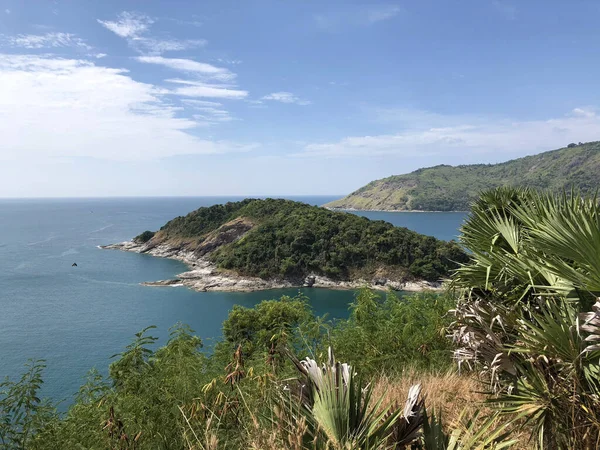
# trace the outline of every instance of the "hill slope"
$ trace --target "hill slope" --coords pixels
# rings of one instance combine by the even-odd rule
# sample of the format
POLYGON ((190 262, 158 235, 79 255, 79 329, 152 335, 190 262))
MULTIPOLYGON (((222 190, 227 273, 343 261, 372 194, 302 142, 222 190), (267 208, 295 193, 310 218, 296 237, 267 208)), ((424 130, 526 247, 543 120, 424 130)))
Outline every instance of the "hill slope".
POLYGON ((408 174, 389 177, 371 182, 344 198, 324 205, 331 208, 369 210, 467 211, 481 191, 503 185, 532 187, 551 190, 557 192, 574 187, 585 193, 594 192, 600 187, 600 142, 590 142, 570 148, 564 148, 497 164, 488 164, 452 166, 444 165, 421 169, 408 174))
POLYGON ((323 276, 333 280, 369 280, 378 279, 404 281, 417 280, 436 281, 443 277, 460 262, 465 261, 467 257, 455 243, 442 241, 381 221, 373 221, 352 214, 330 211, 326 209, 292 201, 247 199, 243 201, 202 208, 168 222, 157 232, 144 232, 128 245, 119 247, 108 247, 179 258, 189 262, 209 263, 222 274, 270 279, 286 280, 295 285, 302 285, 307 276, 323 276))

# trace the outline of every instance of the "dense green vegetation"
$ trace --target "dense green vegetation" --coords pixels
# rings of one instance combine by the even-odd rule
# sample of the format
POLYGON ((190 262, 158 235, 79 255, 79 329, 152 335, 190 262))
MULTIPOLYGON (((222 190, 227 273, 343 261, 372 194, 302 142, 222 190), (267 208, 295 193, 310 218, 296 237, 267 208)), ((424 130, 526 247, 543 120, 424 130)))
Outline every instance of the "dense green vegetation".
POLYGON ((220 268, 233 270, 240 274, 263 277, 284 277, 290 279, 300 279, 310 274, 320 274, 339 279, 350 279, 358 277, 394 277, 398 279, 418 279, 437 280, 448 275, 449 271, 457 267, 456 263, 466 261, 466 256, 455 243, 448 243, 379 221, 373 221, 351 214, 330 211, 326 209, 288 200, 265 199, 247 199, 243 201, 201 208, 185 216, 171 220, 150 240, 149 244, 171 242, 179 247, 188 245, 191 249, 204 248, 203 243, 215 240, 215 233, 220 230, 225 234, 236 226, 241 228, 241 239, 226 242, 210 253, 210 257, 220 268), (237 219, 237 225, 231 224, 237 219))
POLYGON ((447 312, 456 305, 450 296, 424 293, 406 297, 388 295, 383 298, 368 290, 363 290, 353 303, 349 319, 338 323, 330 332, 332 345, 340 359, 350 362, 361 370, 361 374, 372 376, 382 372, 391 375, 400 370, 414 369, 418 371, 438 371, 450 368, 451 362, 449 356, 452 346, 444 332, 451 324, 453 318, 447 312))
POLYGON ((167 238, 200 238, 205 236, 210 232, 215 230, 222 225, 240 216, 239 211, 256 200, 250 199, 246 199, 239 202, 228 202, 224 204, 219 204, 208 207, 202 207, 184 216, 180 216, 168 222, 160 229, 162 235, 167 238))
POLYGON ((374 181, 356 191, 344 198, 330 203, 327 207, 346 209, 448 211, 467 211, 482 191, 502 186, 528 187, 548 190, 556 194, 575 187, 585 194, 593 194, 600 186, 600 181, 597 175, 600 171, 600 141, 576 145, 572 144, 565 148, 517 159, 498 164, 486 164, 453 166, 443 165, 420 169, 409 174, 394 176, 374 181))
POLYGON ((134 241, 140 243, 145 243, 147 242, 154 237, 155 233, 151 231, 147 230, 142 233, 134 238, 134 241))

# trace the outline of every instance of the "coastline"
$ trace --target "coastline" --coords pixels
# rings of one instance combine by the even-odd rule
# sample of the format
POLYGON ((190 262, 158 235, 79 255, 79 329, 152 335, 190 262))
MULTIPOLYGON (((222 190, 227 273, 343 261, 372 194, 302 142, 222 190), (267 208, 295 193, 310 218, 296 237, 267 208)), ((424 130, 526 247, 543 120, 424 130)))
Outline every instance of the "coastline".
POLYGON ((363 279, 343 281, 334 280, 318 275, 309 275, 301 282, 282 279, 273 279, 267 280, 257 277, 241 276, 235 273, 221 270, 205 256, 198 256, 191 251, 163 244, 151 246, 130 241, 126 241, 121 243, 97 246, 98 248, 108 250, 117 250, 148 254, 153 256, 178 260, 186 264, 190 270, 177 275, 175 279, 143 282, 143 286, 164 287, 184 286, 200 292, 218 291, 225 292, 248 292, 289 288, 316 288, 350 290, 355 290, 366 286, 378 290, 389 290, 418 292, 428 290, 440 291, 442 287, 441 283, 435 283, 424 281, 416 281, 402 282, 384 279, 371 282, 363 279))
POLYGON ((349 211, 376 212, 404 213, 466 213, 470 212, 466 210, 464 211, 457 210, 447 211, 441 211, 433 210, 435 211, 426 210, 428 211, 422 210, 402 210, 380 209, 368 209, 346 208, 331 207, 325 206, 321 206, 329 210, 334 211, 351 212, 349 211))

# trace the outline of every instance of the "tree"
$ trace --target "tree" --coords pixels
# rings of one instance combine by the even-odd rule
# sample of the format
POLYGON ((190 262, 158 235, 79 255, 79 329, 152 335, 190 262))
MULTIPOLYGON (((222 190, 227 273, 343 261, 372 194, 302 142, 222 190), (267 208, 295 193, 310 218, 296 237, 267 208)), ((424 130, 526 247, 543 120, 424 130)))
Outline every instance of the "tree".
POLYGON ((314 319, 307 297, 300 294, 294 297, 284 296, 277 300, 264 300, 253 308, 247 308, 236 304, 223 324, 223 334, 227 343, 230 351, 240 346, 246 358, 250 357, 256 352, 268 352, 273 357, 280 352, 283 347, 293 341, 295 331, 300 324, 314 319))
POLYGON ((26 365, 26 371, 18 381, 14 382, 7 379, 0 384, 0 447, 10 449, 27 449, 36 433, 57 416, 55 408, 48 400, 42 400, 38 397, 40 389, 43 383, 42 376, 42 371, 46 367, 43 360, 30 360, 26 365))

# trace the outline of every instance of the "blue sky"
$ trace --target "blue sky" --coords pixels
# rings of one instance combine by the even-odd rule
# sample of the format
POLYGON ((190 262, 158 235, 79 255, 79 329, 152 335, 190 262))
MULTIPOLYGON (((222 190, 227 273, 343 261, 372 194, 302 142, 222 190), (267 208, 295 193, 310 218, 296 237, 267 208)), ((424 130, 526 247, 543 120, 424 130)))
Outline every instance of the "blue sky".
POLYGON ((600 5, 597 1, 433 0, 385 2, 371 1, 250 1, 32 1, 0 0, 0 196, 238 195, 345 194, 375 179, 438 164, 493 163, 564 146, 570 142, 600 140, 600 93, 598 77, 600 62, 600 5))

